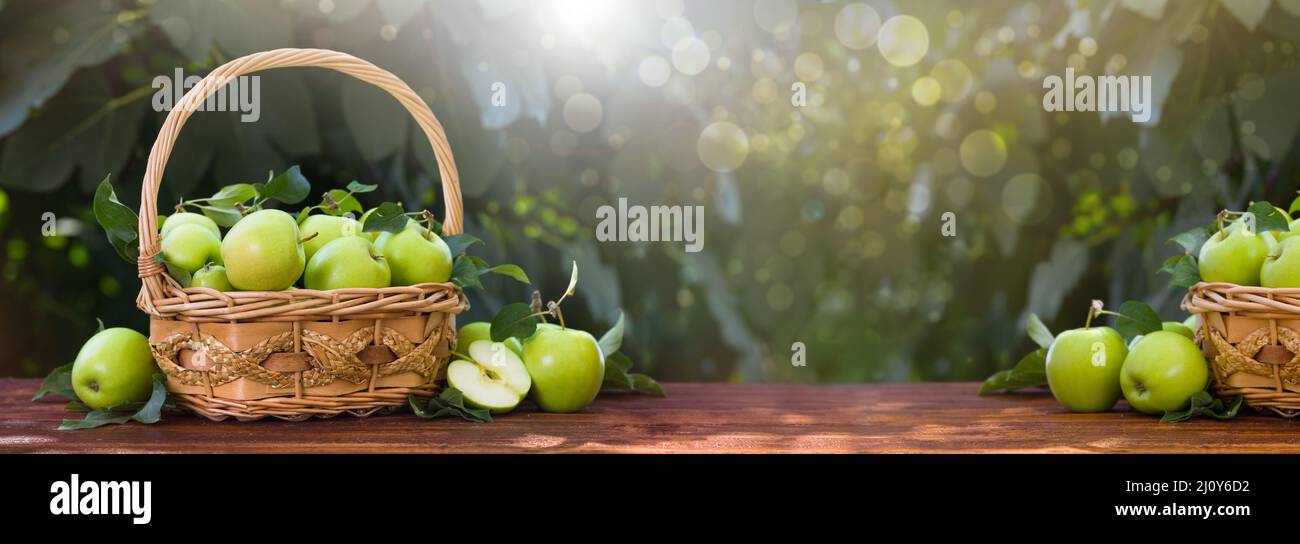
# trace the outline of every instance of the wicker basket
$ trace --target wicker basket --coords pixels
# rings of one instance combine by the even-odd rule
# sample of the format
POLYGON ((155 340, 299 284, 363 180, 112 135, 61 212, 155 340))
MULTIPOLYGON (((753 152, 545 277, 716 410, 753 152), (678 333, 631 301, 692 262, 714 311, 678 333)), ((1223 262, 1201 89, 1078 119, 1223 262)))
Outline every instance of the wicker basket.
POLYGON ((1183 308, 1201 317, 1196 338, 1211 365, 1214 393, 1226 398, 1242 395, 1247 406, 1262 412, 1273 413, 1289 418, 1300 415, 1300 288, 1274 289, 1222 283, 1199 283, 1191 288, 1182 303, 1183 308))
POLYGON ((167 387, 179 406, 212 419, 254 420, 269 416, 290 420, 350 414, 362 417, 406 405, 408 395, 431 396, 442 376, 455 339, 454 315, 468 307, 462 290, 450 283, 433 283, 377 289, 299 290, 280 292, 220 292, 206 288, 182 288, 156 259, 161 247, 156 222, 158 185, 181 127, 206 97, 237 76, 281 67, 320 67, 339 71, 384 89, 406 108, 431 142, 439 168, 445 205, 444 233, 456 234, 462 231, 462 206, 457 170, 443 129, 426 104, 403 82, 385 70, 347 54, 319 49, 278 49, 238 58, 215 69, 181 99, 168 115, 151 150, 141 193, 139 274, 143 284, 136 304, 151 317, 150 343, 160 368, 167 376, 167 387))

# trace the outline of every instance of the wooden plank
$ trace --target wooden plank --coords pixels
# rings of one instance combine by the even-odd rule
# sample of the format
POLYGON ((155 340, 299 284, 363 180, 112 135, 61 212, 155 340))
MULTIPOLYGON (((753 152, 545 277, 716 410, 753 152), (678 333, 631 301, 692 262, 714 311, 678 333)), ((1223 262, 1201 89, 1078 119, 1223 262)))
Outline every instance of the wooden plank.
POLYGON ((38 380, 0 379, 0 452, 192 452, 196 453, 359 452, 477 453, 488 452, 849 452, 872 453, 1084 452, 1300 453, 1300 422, 1250 414, 1228 421, 1199 420, 1178 424, 1162 424, 1155 418, 1125 410, 1099 414, 1066 414, 1047 393, 1041 391, 986 397, 975 396, 976 383, 803 385, 667 384, 668 398, 608 393, 580 414, 545 414, 528 405, 487 425, 453 420, 424 421, 407 414, 358 419, 349 417, 294 423, 267 420, 250 423, 211 422, 188 416, 173 416, 156 425, 129 424, 84 431, 54 431, 65 415, 61 401, 30 402, 38 380))

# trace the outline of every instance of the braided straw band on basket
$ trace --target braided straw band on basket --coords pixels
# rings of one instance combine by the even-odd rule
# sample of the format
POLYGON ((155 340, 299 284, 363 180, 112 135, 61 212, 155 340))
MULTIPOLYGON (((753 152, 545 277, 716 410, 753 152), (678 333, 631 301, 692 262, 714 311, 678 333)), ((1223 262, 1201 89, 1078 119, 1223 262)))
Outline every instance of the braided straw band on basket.
POLYGON ((1254 409, 1288 417, 1300 416, 1300 289, 1276 289, 1221 283, 1202 282, 1190 288, 1182 303, 1183 309, 1200 316, 1196 338, 1210 362, 1216 395, 1226 398, 1242 395, 1246 404, 1254 409))
POLYGON ((139 219, 140 249, 138 272, 143 284, 136 304, 151 317, 151 346, 178 404, 210 418, 254 419, 269 416, 291 419, 352 413, 361 416, 404 404, 407 394, 431 395, 454 342, 454 316, 469 306, 460 288, 450 283, 430 283, 374 289, 220 292, 206 288, 185 288, 168 275, 160 260, 157 197, 163 172, 180 130, 205 99, 236 77, 274 68, 319 67, 341 72, 386 90, 411 114, 433 148, 442 184, 444 207, 443 234, 452 235, 462 233, 462 202, 457 171, 443 127, 411 88, 391 73, 346 53, 317 49, 280 49, 243 56, 216 68, 188 92, 168 114, 152 147, 142 186, 139 219), (254 398, 223 398, 213 389, 252 382, 265 390, 254 398), (361 321, 364 326, 338 337, 302 326, 320 322, 344 325, 361 321), (250 346, 235 350, 230 345, 248 342, 253 330, 262 335, 250 346), (285 329, 256 328, 258 323, 292 325, 285 329), (384 325, 400 321, 405 334, 384 325), (364 390, 356 390, 341 384, 364 384, 364 390), (190 330, 178 330, 178 322, 189 322, 190 330), (219 334, 208 324, 222 324, 219 334))

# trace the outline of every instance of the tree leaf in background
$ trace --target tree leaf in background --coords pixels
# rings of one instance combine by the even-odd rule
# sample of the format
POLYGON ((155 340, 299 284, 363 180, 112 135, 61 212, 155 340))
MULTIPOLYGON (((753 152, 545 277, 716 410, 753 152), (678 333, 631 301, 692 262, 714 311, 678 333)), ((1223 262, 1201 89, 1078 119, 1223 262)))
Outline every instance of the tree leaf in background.
POLYGON ((261 189, 261 196, 274 199, 286 204, 297 204, 306 198, 310 191, 311 187, 307 179, 302 175, 298 166, 294 165, 270 180, 261 189))
POLYGON ((354 180, 348 183, 347 187, 347 191, 356 194, 362 194, 375 191, 378 187, 378 185, 364 184, 354 180))
POLYGON ((121 258, 130 263, 135 263, 139 254, 138 239, 138 217, 135 212, 121 203, 118 199, 110 182, 110 176, 106 176, 97 188, 93 202, 93 211, 97 221, 106 234, 110 243, 121 258))
MULTIPOLYGON (((0 137, 15 131, 27 118, 31 108, 44 106, 47 100, 61 90, 77 69, 100 64, 118 54, 147 26, 131 19, 119 19, 118 9, 111 3, 89 2, 70 2, 43 6, 42 12, 12 28, 0 40, 0 50, 4 51, 4 62, 0 62, 0 137), (50 39, 56 35, 67 36, 64 40, 50 39)), ((127 142, 112 142, 113 145, 130 145, 129 138, 127 142)), ((108 170, 99 170, 93 175, 97 176, 108 170)), ((91 106, 102 105, 91 100, 91 106)))
POLYGON ((293 46, 293 36, 290 16, 277 2, 243 2, 236 0, 159 0, 149 11, 150 20, 164 32, 176 48, 196 63, 205 61, 216 45, 229 57, 234 57, 260 51, 293 46))
POLYGON ((32 398, 33 401, 40 399, 51 393, 59 395, 70 401, 75 401, 79 400, 71 383, 71 375, 73 363, 67 364, 53 369, 45 378, 35 394, 32 398))
POLYGON ((1255 222, 1256 232, 1277 231, 1281 231, 1285 232, 1289 230, 1289 223, 1286 217, 1275 207, 1270 203, 1266 201, 1252 202, 1247 211, 1255 215, 1255 222))
POLYGON ((984 395, 999 392, 1007 392, 1030 387, 1047 387, 1047 381, 1045 367, 1048 348, 1044 347, 1026 355, 1011 369, 1000 371, 987 378, 977 394, 984 395))
POLYGON ((1171 274, 1171 279, 1169 285, 1179 287, 1188 288, 1193 286, 1200 282, 1199 269, 1196 258, 1189 255, 1179 255, 1170 258, 1165 261, 1159 272, 1171 274))
POLYGON ((382 232, 399 233, 405 228, 409 218, 400 204, 389 202, 385 202, 377 206, 367 218, 362 228, 363 232, 382 232))
POLYGON ((1032 340, 1042 348, 1050 348, 1054 340, 1054 335, 1037 315, 1031 313, 1027 320, 1027 333, 1032 340))
POLYGON ((1272 0, 1231 0, 1219 4, 1226 9, 1240 22, 1249 30, 1253 32, 1263 19, 1268 10, 1272 0))
POLYGON ((624 313, 620 311, 618 320, 615 323, 600 339, 598 343, 602 351, 607 357, 619 351, 621 347, 624 333, 625 321, 624 313))
POLYGON ((1139 301, 1131 300, 1123 303, 1118 312, 1122 316, 1116 317, 1115 328, 1127 341, 1135 337, 1162 330, 1162 321, 1159 315, 1148 305, 1139 301))
POLYGON ((490 330, 490 337, 493 342, 502 342, 512 337, 522 340, 533 335, 537 327, 537 322, 529 305, 524 303, 511 303, 501 308, 491 321, 490 330))
POLYGON ((340 99, 343 117, 353 136, 353 141, 366 161, 375 162, 393 155, 401 148, 407 136, 409 119, 409 114, 394 98, 383 91, 367 83, 349 77, 342 84, 340 99))

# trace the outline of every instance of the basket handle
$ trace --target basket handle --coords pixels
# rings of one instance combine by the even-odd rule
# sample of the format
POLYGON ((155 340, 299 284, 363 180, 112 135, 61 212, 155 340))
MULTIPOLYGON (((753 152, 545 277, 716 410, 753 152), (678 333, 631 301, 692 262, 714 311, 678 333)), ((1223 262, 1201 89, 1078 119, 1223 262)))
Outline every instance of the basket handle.
POLYGON ((181 98, 167 116, 152 147, 142 185, 139 219, 140 252, 138 260, 139 276, 142 280, 141 302, 147 305, 154 299, 163 299, 165 268, 155 260, 161 249, 157 224, 157 198, 162 175, 180 130, 190 116, 208 96, 238 76, 275 68, 294 67, 321 67, 344 73, 383 89, 399 101, 414 118, 430 143, 436 158, 442 183, 445 213, 443 227, 445 234, 459 234, 462 230, 462 203, 457 170, 444 129, 425 102, 405 83, 389 72, 349 54, 323 49, 284 48, 251 54, 229 61, 211 72, 181 98))

